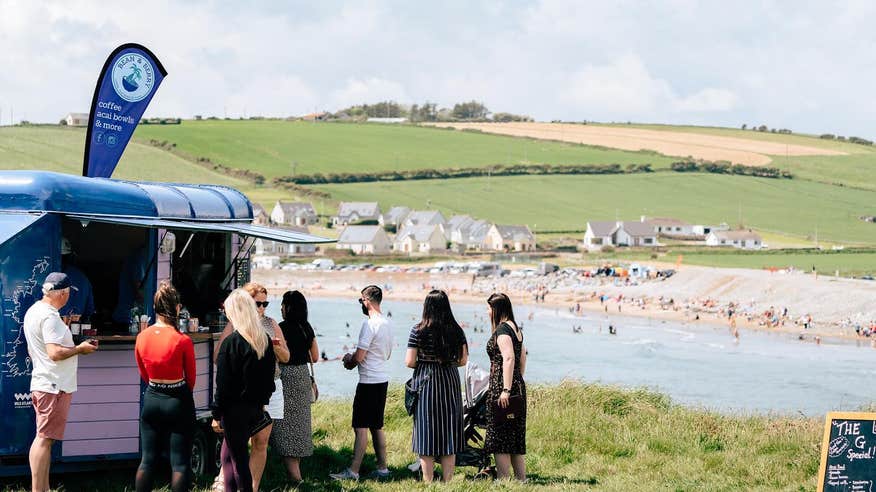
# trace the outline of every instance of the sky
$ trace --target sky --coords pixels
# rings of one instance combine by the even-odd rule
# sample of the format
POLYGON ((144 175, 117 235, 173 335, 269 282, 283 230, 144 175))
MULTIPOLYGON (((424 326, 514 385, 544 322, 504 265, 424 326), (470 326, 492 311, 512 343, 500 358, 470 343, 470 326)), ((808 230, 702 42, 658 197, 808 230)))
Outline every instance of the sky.
POLYGON ((430 101, 444 107, 466 100, 482 100, 490 110, 527 114, 539 120, 639 122, 723 126, 760 125, 802 132, 876 137, 876 62, 875 2, 850 0, 841 2, 777 2, 663 0, 658 2, 533 0, 512 1, 445 0, 441 2, 379 1, 143 1, 139 2, 71 0, 54 2, 0 0, 0 124, 12 121, 57 122, 69 112, 87 112, 99 71, 110 51, 124 42, 138 42, 150 48, 169 71, 145 116, 289 116, 390 99, 405 104, 430 101))

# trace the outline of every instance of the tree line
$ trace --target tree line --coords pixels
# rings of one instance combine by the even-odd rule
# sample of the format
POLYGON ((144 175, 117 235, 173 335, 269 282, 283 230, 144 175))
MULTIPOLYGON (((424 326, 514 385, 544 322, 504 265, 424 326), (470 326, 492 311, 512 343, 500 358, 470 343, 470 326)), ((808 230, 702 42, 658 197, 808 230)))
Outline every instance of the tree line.
POLYGON ((735 164, 725 161, 684 160, 671 163, 670 170, 677 172, 703 172, 717 174, 726 174, 758 177, 791 179, 793 176, 790 172, 773 167, 757 166, 750 166, 735 164))
POLYGON ((362 104, 348 107, 330 115, 329 119, 338 120, 365 120, 369 118, 406 118, 412 122, 461 121, 494 121, 501 122, 524 121, 533 121, 531 117, 507 112, 492 113, 484 103, 475 100, 456 103, 451 108, 443 107, 439 108, 436 103, 428 101, 421 104, 403 105, 393 101, 389 100, 371 104, 362 104))

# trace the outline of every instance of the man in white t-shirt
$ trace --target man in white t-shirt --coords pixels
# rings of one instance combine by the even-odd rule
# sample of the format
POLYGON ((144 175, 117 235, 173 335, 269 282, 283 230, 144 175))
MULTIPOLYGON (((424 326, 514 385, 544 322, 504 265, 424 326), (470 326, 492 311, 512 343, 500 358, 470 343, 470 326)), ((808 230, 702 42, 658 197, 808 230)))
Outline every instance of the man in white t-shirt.
POLYGON ((26 337, 28 353, 32 363, 31 385, 32 401, 36 416, 36 436, 31 446, 29 456, 32 478, 32 491, 49 491, 49 470, 51 459, 51 448, 55 440, 62 440, 73 393, 77 388, 78 355, 92 353, 98 348, 88 341, 75 346, 70 330, 60 318, 59 311, 69 301, 71 289, 75 289, 66 273, 54 272, 47 276, 42 286, 43 298, 32 305, 25 314, 23 328, 26 337))
POLYGON ((389 478, 390 473, 387 467, 386 448, 386 440, 383 428, 385 407, 389 377, 386 362, 391 356, 393 341, 391 325, 381 311, 382 292, 379 287, 372 285, 362 290, 359 301, 363 312, 368 318, 363 322, 355 352, 344 355, 344 365, 348 370, 358 366, 359 379, 353 404, 352 426, 355 433, 354 456, 350 467, 342 472, 330 475, 333 479, 340 480, 349 479, 358 480, 360 467, 366 451, 369 429, 371 434, 377 461, 377 470, 372 474, 373 478, 382 479, 389 478))

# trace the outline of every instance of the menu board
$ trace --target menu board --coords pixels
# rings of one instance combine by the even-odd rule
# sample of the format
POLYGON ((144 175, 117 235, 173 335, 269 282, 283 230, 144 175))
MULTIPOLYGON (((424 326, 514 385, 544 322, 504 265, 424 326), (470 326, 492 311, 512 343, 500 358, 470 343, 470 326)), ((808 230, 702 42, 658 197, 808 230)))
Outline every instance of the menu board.
POLYGON ((821 453, 820 468, 818 478, 818 492, 876 492, 876 413, 850 412, 832 412, 827 414, 821 453))

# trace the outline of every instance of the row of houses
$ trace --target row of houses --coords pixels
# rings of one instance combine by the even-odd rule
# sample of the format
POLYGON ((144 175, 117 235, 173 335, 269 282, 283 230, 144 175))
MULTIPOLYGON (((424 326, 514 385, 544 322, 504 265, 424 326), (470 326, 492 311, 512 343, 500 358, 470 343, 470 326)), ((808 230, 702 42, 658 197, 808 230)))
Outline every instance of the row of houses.
POLYGON ((695 241, 703 241, 707 246, 726 247, 733 247, 741 249, 761 249, 763 245, 761 237, 751 230, 731 230, 727 224, 713 225, 696 225, 672 218, 647 218, 643 216, 639 221, 596 221, 588 222, 582 245, 585 250, 596 251, 608 247, 652 247, 659 246, 658 237, 673 239, 695 241))
POLYGON ((338 215, 333 218, 333 223, 346 226, 339 237, 337 248, 350 250, 358 254, 387 254, 393 252, 403 254, 427 254, 451 251, 458 253, 473 251, 507 252, 514 251, 535 251, 535 236, 527 226, 495 224, 466 215, 457 215, 447 218, 440 211, 418 211, 399 206, 390 208, 386 213, 381 213, 376 203, 346 202, 340 205, 338 215), (365 221, 376 221, 378 225, 346 225, 365 221), (396 230, 393 238, 386 230, 396 230))

